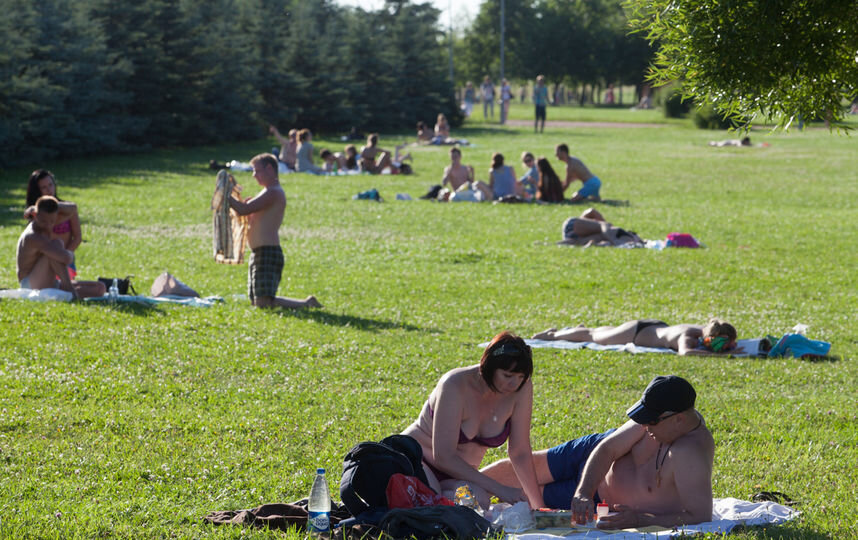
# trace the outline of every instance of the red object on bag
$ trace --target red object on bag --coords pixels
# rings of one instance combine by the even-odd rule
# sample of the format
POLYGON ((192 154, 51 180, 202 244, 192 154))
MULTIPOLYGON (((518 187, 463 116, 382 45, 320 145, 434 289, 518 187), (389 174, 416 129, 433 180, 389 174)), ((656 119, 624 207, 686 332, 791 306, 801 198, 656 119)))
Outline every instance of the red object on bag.
POLYGON ((389 508, 411 508, 423 506, 443 505, 448 506, 454 506, 453 501, 436 493, 417 478, 412 476, 408 476, 397 472, 390 477, 386 490, 386 496, 389 508))

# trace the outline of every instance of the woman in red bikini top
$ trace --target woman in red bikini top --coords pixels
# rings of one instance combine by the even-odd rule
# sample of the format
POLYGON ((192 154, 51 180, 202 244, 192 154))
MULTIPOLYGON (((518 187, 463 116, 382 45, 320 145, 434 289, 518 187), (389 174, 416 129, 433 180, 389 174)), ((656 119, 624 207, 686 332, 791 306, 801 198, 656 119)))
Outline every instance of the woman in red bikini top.
MULTIPOLYGON (((73 204, 58 199, 61 203, 61 207, 69 207, 75 209, 69 213, 69 218, 58 222, 53 229, 53 237, 61 239, 67 250, 74 252, 81 242, 81 232, 78 214, 73 204)), ((46 195, 56 197, 56 182, 53 173, 44 169, 38 169, 31 174, 28 182, 26 204, 27 208, 33 206, 39 197, 46 195)), ((74 262, 69 266, 71 278, 74 279, 77 273, 74 262)))
POLYGON ((468 484, 482 507, 487 508, 491 494, 506 502, 528 501, 532 509, 545 506, 531 457, 530 430, 533 395, 531 376, 533 367, 530 347, 520 338, 508 332, 503 332, 494 337, 486 348, 479 364, 452 370, 443 375, 425 403, 417 420, 402 432, 418 440, 423 450, 424 468, 432 488, 451 498, 458 486, 468 484), (509 457, 521 488, 505 485, 483 474, 479 467, 489 447, 501 447, 507 440, 509 457))

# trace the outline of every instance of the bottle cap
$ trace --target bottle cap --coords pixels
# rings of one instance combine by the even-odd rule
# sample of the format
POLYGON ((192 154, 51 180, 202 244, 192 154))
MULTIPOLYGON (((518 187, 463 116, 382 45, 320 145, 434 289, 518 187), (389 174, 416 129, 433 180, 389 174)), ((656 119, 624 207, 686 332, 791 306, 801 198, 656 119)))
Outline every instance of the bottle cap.
POLYGON ((316 473, 319 474, 325 474, 326 471, 325 468, 317 468, 316 473))

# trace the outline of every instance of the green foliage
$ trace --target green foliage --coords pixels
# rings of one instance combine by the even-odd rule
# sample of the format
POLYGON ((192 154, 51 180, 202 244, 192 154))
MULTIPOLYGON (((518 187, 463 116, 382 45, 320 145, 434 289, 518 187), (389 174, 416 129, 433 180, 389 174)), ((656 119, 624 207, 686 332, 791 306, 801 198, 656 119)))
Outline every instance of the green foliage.
MULTIPOLYGON (((642 38, 628 35, 627 21, 619 0, 577 1, 544 0, 537 2, 522 0, 505 0, 505 76, 510 79, 528 80, 542 73, 550 83, 570 82, 587 84, 620 83, 640 83, 643 79, 643 73, 651 55, 651 49, 642 38)), ((479 81, 486 74, 495 77, 499 73, 500 7, 498 1, 486 1, 481 4, 479 12, 470 28, 465 32, 457 57, 461 60, 457 69, 464 74, 464 78, 479 81)))
MULTIPOLYGON (((492 152, 502 152, 520 173, 521 150, 551 157, 555 143, 564 142, 603 180, 601 211, 614 223, 654 240, 676 230, 694 234, 708 246, 699 250, 633 250, 556 247, 562 221, 583 211, 583 206, 460 204, 394 201, 394 193, 420 194, 439 180, 448 160, 446 147, 413 147, 415 176, 282 177, 289 204, 280 236, 287 260, 279 293, 297 297, 315 293, 327 307, 307 312, 254 310, 241 295, 246 293, 246 266, 217 265, 212 259, 210 198, 215 174, 205 166, 210 158, 243 160, 273 145, 273 138, 218 146, 52 162, 62 197, 79 204, 84 240, 77 255, 82 278, 135 274, 137 289, 143 291, 166 269, 205 295, 220 294, 227 301, 208 310, 177 306, 139 308, 0 300, 0 538, 284 538, 282 532, 238 526, 212 527, 201 523, 203 514, 307 497, 314 468, 323 465, 336 480, 344 454, 352 444, 400 431, 416 418, 434 384, 445 370, 478 362, 481 342, 505 328, 526 336, 552 326, 611 323, 651 316, 677 324, 723 315, 746 337, 786 333, 798 322, 809 325, 809 337, 830 341, 839 360, 821 362, 793 359, 701 358, 535 349, 532 443, 538 450, 590 432, 618 426, 652 375, 677 372, 696 383, 699 406, 715 439, 714 496, 745 499, 761 489, 782 491, 801 501, 801 515, 788 525, 731 534, 736 540, 767 538, 854 538, 858 533, 854 516, 858 429, 853 388, 858 375, 855 268, 858 264, 858 185, 854 180, 854 141, 813 128, 800 133, 751 133, 756 142, 770 142, 769 148, 709 148, 713 134, 663 117, 660 111, 556 107, 548 119, 659 122, 657 127, 547 127, 543 136, 526 127, 468 126, 453 133, 475 143, 463 156, 485 180, 492 152), (351 201, 351 194, 376 186, 388 202, 351 201)), ((0 171, 0 287, 16 287, 12 253, 21 230, 26 167, 0 171)), ((248 172, 235 174, 248 196, 259 190, 248 172)), ((532 119, 532 106, 514 106, 510 117, 532 119)), ((316 145, 341 146, 336 138, 318 137, 316 145)), ((507 454, 501 447, 488 454, 486 464, 507 454)), ((401 133, 389 133, 381 142, 400 141, 401 133)))
POLYGON ((852 101, 858 94, 858 23, 854 2, 835 0, 801 0, 730 2, 714 0, 691 0, 680 2, 668 0, 627 0, 632 26, 659 47, 651 76, 658 84, 682 80, 684 93, 699 102, 712 103, 724 114, 746 116, 760 115, 768 120, 776 119, 779 127, 787 128, 797 120, 819 117, 835 122, 844 118, 843 100, 852 101))
POLYGON ((723 115, 714 106, 707 104, 699 107, 694 110, 692 114, 692 119, 696 127, 700 129, 717 130, 725 130, 736 126, 728 119, 725 119, 723 115))
POLYGON ((693 104, 692 100, 684 98, 681 91, 677 88, 672 88, 667 91, 663 105, 665 116, 668 118, 683 118, 688 114, 691 109, 693 104))
POLYGON ((141 0, 137 2, 48 0, 39 3, 0 0, 4 15, 0 29, 8 37, 0 49, 0 166, 43 161, 62 156, 241 140, 262 136, 268 125, 308 127, 316 131, 343 131, 354 125, 365 131, 412 128, 417 119, 430 120, 443 111, 454 126, 461 122, 438 37, 438 11, 427 4, 393 0, 377 11, 341 8, 330 1, 270 0, 141 0))

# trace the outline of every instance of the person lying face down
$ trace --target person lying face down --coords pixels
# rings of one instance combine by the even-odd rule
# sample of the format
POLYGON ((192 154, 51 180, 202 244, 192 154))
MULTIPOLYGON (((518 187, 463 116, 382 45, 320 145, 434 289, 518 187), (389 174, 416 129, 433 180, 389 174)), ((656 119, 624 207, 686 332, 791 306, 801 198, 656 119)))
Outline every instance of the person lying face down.
POLYGON ((602 214, 592 208, 588 208, 580 216, 567 219, 563 224, 563 239, 557 244, 588 247, 592 246, 605 247, 618 246, 630 244, 642 245, 646 243, 634 231, 630 231, 617 227, 606 221, 602 214))
POLYGON ((508 332, 502 332, 493 338, 484 351, 479 364, 453 369, 442 376, 424 404, 418 417, 403 433, 416 439, 423 449, 424 470, 432 488, 450 498, 459 486, 468 484, 482 507, 488 508, 490 494, 505 502, 528 501, 532 509, 544 506, 531 459, 530 428, 533 396, 532 373, 533 367, 531 351, 521 338, 508 332), (507 441, 508 458, 514 471, 506 481, 499 482, 481 473, 478 469, 488 449, 502 446, 507 441))
POLYGON ((644 319, 625 322, 617 326, 603 326, 591 329, 581 325, 559 330, 552 328, 534 335, 532 339, 553 340, 562 340, 576 342, 591 342, 604 345, 624 345, 630 343, 644 347, 673 349, 680 355, 701 355, 742 353, 742 349, 736 347, 737 332, 732 325, 720 319, 712 319, 704 326, 688 324, 669 325, 663 321, 652 319, 644 319))
MULTIPOLYGON (((619 529, 654 525, 669 527, 701 523, 712 519, 712 472, 714 456, 714 440, 702 416, 695 408, 696 392, 688 381, 675 375, 655 377, 648 385, 639 401, 626 411, 628 420, 619 428, 584 436, 532 455, 537 477, 546 505, 551 508, 572 509, 572 521, 582 524, 592 519, 597 502, 607 503, 613 514, 600 519, 597 526, 603 529, 619 529)), ((509 460, 504 459, 485 468, 480 472, 499 482, 514 484, 515 476, 509 460)))

